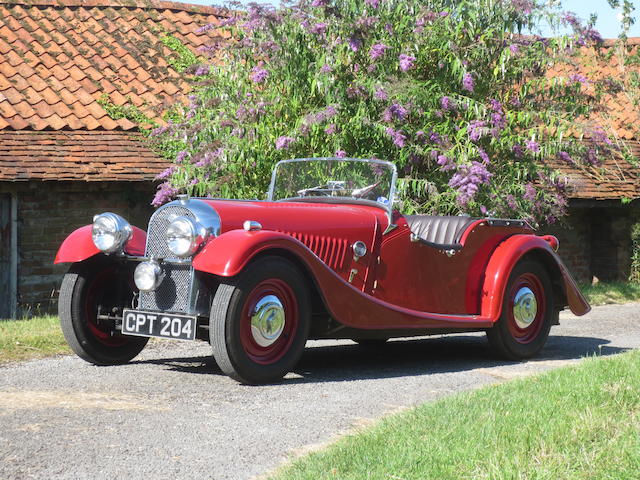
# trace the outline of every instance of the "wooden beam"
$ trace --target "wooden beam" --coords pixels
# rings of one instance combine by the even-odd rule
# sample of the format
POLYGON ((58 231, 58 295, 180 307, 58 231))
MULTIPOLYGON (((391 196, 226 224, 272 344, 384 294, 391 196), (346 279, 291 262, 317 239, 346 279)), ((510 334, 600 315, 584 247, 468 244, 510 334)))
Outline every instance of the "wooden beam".
POLYGON ((18 196, 16 192, 11 193, 10 220, 10 269, 9 276, 10 280, 9 293, 10 317, 16 319, 18 312, 18 241, 18 196))

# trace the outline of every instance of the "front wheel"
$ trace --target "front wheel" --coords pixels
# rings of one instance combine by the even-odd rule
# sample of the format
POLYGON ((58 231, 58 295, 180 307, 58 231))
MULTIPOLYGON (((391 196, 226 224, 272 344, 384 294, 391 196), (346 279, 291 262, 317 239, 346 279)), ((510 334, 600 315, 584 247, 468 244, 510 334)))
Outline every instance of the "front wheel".
POLYGON ((130 275, 117 264, 97 258, 74 266, 64 277, 60 290, 58 307, 61 329, 68 344, 79 357, 90 363, 98 365, 113 365, 126 363, 139 354, 148 342, 148 338, 126 336, 116 331, 113 321, 98 319, 98 313, 107 314, 112 313, 114 309, 122 311, 122 307, 130 305, 134 290, 129 286, 130 275))
POLYGON ((502 357, 513 360, 521 360, 531 357, 539 352, 546 342, 553 320, 554 309, 551 282, 545 268, 535 261, 525 260, 517 264, 511 273, 504 296, 501 316, 494 326, 486 332, 491 348, 502 357))
POLYGON ((210 340, 215 360, 223 372, 242 383, 259 384, 275 381, 281 378, 294 367, 301 355, 307 339, 311 319, 309 296, 305 278, 296 266, 285 259, 277 257, 265 257, 250 264, 239 277, 232 282, 219 284, 213 301, 210 318, 210 340))

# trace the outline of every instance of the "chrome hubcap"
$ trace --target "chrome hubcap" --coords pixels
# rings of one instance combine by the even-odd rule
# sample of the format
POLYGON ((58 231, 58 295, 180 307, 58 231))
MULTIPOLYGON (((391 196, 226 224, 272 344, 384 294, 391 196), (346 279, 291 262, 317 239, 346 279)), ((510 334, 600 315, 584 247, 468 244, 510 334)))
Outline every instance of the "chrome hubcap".
POLYGON ((523 287, 519 289, 514 298, 513 313, 515 321, 518 327, 522 329, 525 329, 529 327, 535 319, 537 314, 537 302, 533 291, 527 287, 523 287))
POLYGON ((278 297, 274 295, 266 295, 258 301, 251 315, 251 331, 253 338, 258 345, 262 347, 267 347, 276 342, 283 332, 285 325, 285 312, 282 303, 278 297))

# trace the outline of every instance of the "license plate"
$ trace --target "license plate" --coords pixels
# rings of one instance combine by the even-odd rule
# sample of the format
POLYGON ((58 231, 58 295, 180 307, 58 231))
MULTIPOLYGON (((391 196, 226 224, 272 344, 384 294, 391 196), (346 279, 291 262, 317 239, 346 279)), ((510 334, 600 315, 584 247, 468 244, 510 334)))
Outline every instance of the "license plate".
POLYGON ((158 312, 150 312, 135 310, 129 310, 125 309, 123 312, 122 333, 126 335, 142 336, 147 337, 156 337, 185 340, 194 340, 196 335, 197 320, 195 316, 180 315, 158 312))

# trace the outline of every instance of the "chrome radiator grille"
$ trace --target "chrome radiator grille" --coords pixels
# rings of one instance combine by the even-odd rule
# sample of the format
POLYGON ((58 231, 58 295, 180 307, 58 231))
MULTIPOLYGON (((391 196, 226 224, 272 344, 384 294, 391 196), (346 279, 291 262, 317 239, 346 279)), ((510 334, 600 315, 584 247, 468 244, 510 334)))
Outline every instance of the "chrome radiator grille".
MULTIPOLYGON (((163 263, 162 267, 165 275, 161 285, 153 292, 140 292, 139 301, 139 308, 143 310, 181 312, 179 313, 187 313, 190 307, 189 303, 194 277, 193 268, 190 263, 181 264, 169 263, 163 263)), ((146 252, 146 257, 165 258, 171 258, 175 256, 167 248, 166 237, 166 232, 169 225, 177 216, 184 216, 195 220, 195 216, 187 207, 171 205, 156 212, 151 218, 148 229, 146 252)))

